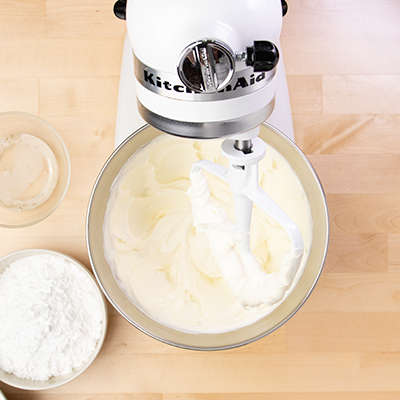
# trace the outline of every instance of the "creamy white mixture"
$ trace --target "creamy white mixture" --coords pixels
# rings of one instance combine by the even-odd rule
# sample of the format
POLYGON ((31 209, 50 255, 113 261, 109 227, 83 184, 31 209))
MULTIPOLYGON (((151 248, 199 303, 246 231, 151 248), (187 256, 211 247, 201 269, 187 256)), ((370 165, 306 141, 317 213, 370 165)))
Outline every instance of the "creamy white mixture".
MULTIPOLYGON (((200 166, 197 162, 192 167, 190 174, 191 187, 188 192, 191 198, 193 209, 194 224, 197 233, 204 233, 208 238, 210 250, 220 270, 223 277, 232 293, 240 302, 244 308, 256 307, 261 305, 272 306, 281 300, 292 283, 301 263, 304 248, 300 231, 293 227, 289 231, 293 237, 290 248, 283 258, 278 272, 267 272, 262 270, 261 266, 251 251, 250 238, 250 232, 246 229, 238 227, 227 217, 225 210, 215 205, 210 198, 210 192, 207 180, 200 166)), ((275 215, 282 209, 272 210, 270 206, 266 206, 268 213, 279 222, 279 216, 275 215)), ((292 227, 292 222, 285 219, 281 222, 283 228, 289 222, 292 227)), ((269 204, 269 199, 262 197, 262 204, 269 204)), ((238 212, 245 212, 245 209, 235 209, 236 217, 238 212)), ((233 176, 228 182, 232 183, 233 176)))
MULTIPOLYGON (((210 250, 209 241, 205 233, 197 232, 194 226, 191 200, 187 193, 191 185, 189 178, 191 166, 198 160, 205 159, 227 166, 229 162, 220 155, 220 140, 198 141, 161 135, 138 151, 125 163, 111 189, 104 222, 104 252, 120 286, 135 305, 148 315, 164 324, 186 332, 205 333, 216 333, 234 330, 253 323, 272 312, 290 293, 304 270, 312 240, 312 219, 307 197, 297 176, 283 156, 268 145, 266 157, 259 164, 260 185, 297 225, 302 235, 304 243, 304 253, 300 267, 288 288, 278 300, 250 308, 242 306, 240 300, 232 294, 210 250)), ((284 258, 292 246, 290 240, 283 228, 256 206, 254 206, 250 235, 252 252, 265 275, 279 272, 284 258)), ((235 222, 233 197, 228 184, 206 172, 212 203, 225 211, 230 221, 235 222)), ((217 242, 219 235, 213 237, 217 242)))

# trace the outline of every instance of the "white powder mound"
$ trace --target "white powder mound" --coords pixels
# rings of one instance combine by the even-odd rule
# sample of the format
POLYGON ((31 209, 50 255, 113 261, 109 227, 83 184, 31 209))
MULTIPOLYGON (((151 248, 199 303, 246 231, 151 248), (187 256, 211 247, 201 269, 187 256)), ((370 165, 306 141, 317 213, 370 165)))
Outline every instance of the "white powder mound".
POLYGON ((88 276, 75 265, 59 256, 45 254, 26 257, 14 262, 0 274, 0 368, 21 378, 37 380, 46 380, 52 377, 67 374, 82 365, 92 354, 101 335, 103 320, 102 305, 93 283, 88 276))

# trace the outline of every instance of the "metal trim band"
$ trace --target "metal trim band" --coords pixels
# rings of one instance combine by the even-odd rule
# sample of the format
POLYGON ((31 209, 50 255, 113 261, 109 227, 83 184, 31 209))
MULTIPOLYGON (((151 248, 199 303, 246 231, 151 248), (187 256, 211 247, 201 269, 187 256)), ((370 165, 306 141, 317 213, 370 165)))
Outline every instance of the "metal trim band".
POLYGON ((230 83, 223 89, 215 93, 196 93, 186 86, 180 79, 177 73, 170 73, 153 69, 142 63, 133 53, 134 61, 134 70, 137 81, 146 89, 159 95, 173 99, 191 101, 211 101, 231 99, 241 97, 261 89, 267 85, 274 77, 276 73, 276 68, 271 71, 254 73, 252 66, 235 72, 230 83))
POLYGON ((241 117, 225 121, 199 122, 191 122, 175 120, 163 117, 149 110, 138 101, 138 110, 144 120, 157 129, 164 132, 178 136, 196 139, 214 139, 245 132, 262 124, 271 114, 275 105, 275 98, 267 106, 251 114, 241 117))

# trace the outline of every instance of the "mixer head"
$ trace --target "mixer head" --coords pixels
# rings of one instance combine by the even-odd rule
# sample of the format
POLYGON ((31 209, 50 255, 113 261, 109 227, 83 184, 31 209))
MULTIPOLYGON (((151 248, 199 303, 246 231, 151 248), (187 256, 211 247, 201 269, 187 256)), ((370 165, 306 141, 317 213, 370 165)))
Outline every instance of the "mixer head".
POLYGON ((265 121, 274 109, 276 87, 275 74, 279 58, 278 44, 284 10, 281 0, 235 1, 221 0, 217 2, 209 0, 194 3, 186 0, 153 0, 149 2, 134 0, 118 0, 114 8, 117 17, 126 19, 129 38, 133 47, 137 99, 140 114, 149 124, 164 132, 180 136, 206 139, 238 134, 253 129, 265 121))

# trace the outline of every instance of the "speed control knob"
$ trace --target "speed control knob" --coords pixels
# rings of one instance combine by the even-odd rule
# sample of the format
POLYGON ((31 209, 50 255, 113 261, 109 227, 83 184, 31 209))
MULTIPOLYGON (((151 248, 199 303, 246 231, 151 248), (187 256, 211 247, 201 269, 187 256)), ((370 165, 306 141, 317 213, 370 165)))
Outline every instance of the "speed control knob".
POLYGON ((204 39, 191 44, 182 53, 178 65, 178 75, 187 88, 197 93, 215 93, 221 90, 228 85, 234 74, 235 68, 234 55, 232 51, 226 44, 214 40, 204 39))
POLYGON ((277 47, 272 42, 266 41, 255 41, 253 47, 247 47, 246 65, 253 66, 255 72, 259 72, 270 71, 274 69, 278 63, 279 59, 279 52, 277 47))

